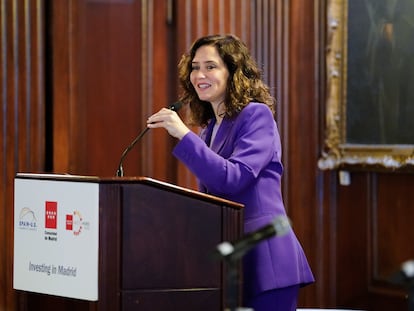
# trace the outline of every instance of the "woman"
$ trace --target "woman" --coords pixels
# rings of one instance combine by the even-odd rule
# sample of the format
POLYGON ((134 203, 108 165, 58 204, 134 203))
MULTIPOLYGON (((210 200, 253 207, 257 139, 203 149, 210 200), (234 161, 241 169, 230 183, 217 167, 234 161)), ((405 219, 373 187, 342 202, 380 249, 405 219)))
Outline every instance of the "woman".
MULTIPOLYGON (((196 175, 201 191, 244 204, 244 233, 254 231, 270 223, 278 216, 286 216, 281 193, 281 179, 283 168, 281 161, 281 148, 280 139, 274 117, 274 100, 267 87, 261 79, 261 73, 246 47, 237 37, 230 35, 213 35, 200 38, 194 42, 189 52, 183 56, 178 66, 180 81, 183 89, 182 102, 189 105, 193 124, 201 126, 202 130, 199 137, 188 128, 174 111, 164 108, 150 117, 147 126, 152 129, 162 127, 179 140, 172 153, 196 175)), ((288 234, 268 239, 260 243, 247 253, 243 258, 244 288, 244 307, 250 307, 256 310, 295 310, 299 288, 314 281, 313 276, 301 246, 291 229, 288 234)))

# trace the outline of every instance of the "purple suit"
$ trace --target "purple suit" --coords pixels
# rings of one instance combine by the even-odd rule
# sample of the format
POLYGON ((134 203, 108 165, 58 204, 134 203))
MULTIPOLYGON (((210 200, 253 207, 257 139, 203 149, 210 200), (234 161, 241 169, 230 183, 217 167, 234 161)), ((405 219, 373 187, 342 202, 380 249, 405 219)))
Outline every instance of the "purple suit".
MULTIPOLYGON (((286 215, 281 193, 281 179, 283 168, 281 161, 281 146, 279 134, 272 114, 269 108, 263 104, 253 102, 248 105, 234 118, 224 118, 210 149, 209 145, 215 120, 211 121, 207 127, 200 132, 200 137, 191 131, 181 139, 173 151, 174 155, 187 166, 198 179, 200 190, 226 199, 241 203, 245 205, 244 213, 245 217, 244 231, 247 233, 258 229, 272 222, 277 215, 286 215)), ((288 234, 268 239, 260 243, 244 256, 244 296, 247 300, 257 295, 263 291, 295 285, 304 285, 315 281, 301 246, 292 230, 288 234)))

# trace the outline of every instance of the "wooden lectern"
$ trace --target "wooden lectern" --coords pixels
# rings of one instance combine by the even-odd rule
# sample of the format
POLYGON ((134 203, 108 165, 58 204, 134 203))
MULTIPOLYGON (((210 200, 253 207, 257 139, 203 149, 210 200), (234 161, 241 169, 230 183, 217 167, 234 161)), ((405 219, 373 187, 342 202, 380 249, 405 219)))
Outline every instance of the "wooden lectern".
POLYGON ((145 177, 123 178, 103 178, 83 176, 44 174, 22 174, 17 174, 16 179, 56 181, 97 184, 99 191, 99 239, 98 262, 98 301, 88 301, 21 290, 19 292, 27 303, 27 310, 53 310, 60 309, 124 311, 135 310, 225 310, 227 287, 226 265, 222 262, 211 258, 216 245, 223 241, 231 241, 240 238, 243 233, 243 205, 145 177))

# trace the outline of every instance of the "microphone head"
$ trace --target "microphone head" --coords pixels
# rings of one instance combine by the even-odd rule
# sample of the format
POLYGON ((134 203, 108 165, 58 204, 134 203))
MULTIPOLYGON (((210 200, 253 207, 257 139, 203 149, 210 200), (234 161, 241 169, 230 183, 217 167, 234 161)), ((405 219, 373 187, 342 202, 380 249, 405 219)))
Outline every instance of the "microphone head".
POLYGON ((278 216, 273 220, 272 224, 276 232, 276 235, 280 236, 283 235, 287 234, 291 229, 291 223, 290 219, 286 216, 280 215, 282 216, 278 216))
POLYGON ((410 260, 403 262, 401 266, 401 270, 405 275, 405 276, 409 278, 413 278, 414 276, 414 260, 410 260))
POLYGON ((176 111, 176 112, 180 110, 182 106, 183 105, 181 101, 178 101, 174 103, 169 105, 167 108, 171 110, 176 111))

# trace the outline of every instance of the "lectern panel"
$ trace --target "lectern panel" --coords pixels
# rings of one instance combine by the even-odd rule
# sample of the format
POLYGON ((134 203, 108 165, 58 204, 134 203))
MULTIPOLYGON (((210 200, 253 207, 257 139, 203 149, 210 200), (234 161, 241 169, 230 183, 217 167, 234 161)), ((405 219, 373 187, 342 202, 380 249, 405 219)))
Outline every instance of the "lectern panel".
POLYGON ((122 310, 128 311, 129 310, 161 310, 165 311, 172 310, 188 310, 207 311, 222 310, 220 292, 219 290, 212 291, 208 290, 204 291, 179 291, 157 292, 144 292, 146 291, 128 292, 123 294, 123 305, 122 310))
POLYGON ((214 204, 186 197, 147 185, 136 185, 132 187, 125 185, 122 190, 122 197, 124 209, 122 226, 123 230, 122 253, 122 289, 127 290, 145 289, 210 288, 220 288, 220 262, 212 260, 211 255, 213 248, 222 240, 221 221, 222 208, 214 204))

